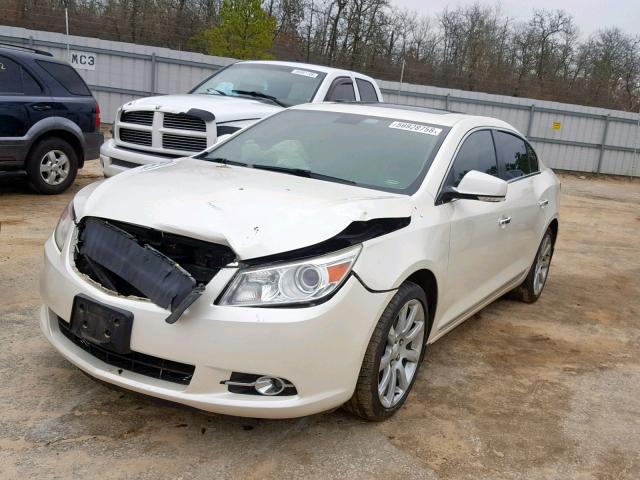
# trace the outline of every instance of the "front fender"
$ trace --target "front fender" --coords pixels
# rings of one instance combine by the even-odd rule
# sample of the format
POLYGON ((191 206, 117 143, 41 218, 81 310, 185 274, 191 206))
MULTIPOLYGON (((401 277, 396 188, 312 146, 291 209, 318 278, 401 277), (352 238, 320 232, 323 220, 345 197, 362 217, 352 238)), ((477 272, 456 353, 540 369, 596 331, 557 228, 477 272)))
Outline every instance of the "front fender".
POLYGON ((431 271, 440 284, 446 276, 449 244, 449 227, 446 223, 427 225, 423 224, 415 215, 410 226, 368 241, 363 244, 363 249, 354 267, 354 271, 365 285, 369 289, 377 291, 396 289, 412 274, 420 270, 426 269, 431 271))

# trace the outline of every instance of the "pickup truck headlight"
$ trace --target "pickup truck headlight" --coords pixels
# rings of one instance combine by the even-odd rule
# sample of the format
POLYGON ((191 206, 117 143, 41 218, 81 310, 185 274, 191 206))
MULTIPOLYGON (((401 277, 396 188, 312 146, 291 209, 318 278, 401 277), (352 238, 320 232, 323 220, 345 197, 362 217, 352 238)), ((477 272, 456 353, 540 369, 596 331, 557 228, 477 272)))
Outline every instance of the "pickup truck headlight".
POLYGON ((227 289, 219 302, 220 305, 241 306, 262 306, 295 304, 313 302, 321 299, 336 291, 348 277, 361 249, 361 244, 338 252, 307 260, 279 264, 266 267, 258 267, 243 269, 238 272, 227 289))
POLYGON ((59 250, 62 251, 63 246, 66 239, 75 221, 75 213, 73 207, 73 199, 63 211, 61 215, 54 231, 54 241, 59 250))

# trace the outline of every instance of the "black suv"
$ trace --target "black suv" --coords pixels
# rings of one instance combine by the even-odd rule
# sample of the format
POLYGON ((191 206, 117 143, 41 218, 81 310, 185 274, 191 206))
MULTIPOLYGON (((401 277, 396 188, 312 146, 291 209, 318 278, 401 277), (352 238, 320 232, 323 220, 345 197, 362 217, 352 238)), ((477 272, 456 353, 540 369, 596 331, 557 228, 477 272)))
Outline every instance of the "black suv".
POLYGON ((8 45, 0 47, 0 171, 17 170, 26 170, 30 182, 37 191, 44 194, 55 194, 63 192, 74 181, 78 169, 83 167, 85 159, 97 158, 103 138, 100 128, 100 112, 98 104, 83 80, 69 63, 52 58, 51 53, 8 45))

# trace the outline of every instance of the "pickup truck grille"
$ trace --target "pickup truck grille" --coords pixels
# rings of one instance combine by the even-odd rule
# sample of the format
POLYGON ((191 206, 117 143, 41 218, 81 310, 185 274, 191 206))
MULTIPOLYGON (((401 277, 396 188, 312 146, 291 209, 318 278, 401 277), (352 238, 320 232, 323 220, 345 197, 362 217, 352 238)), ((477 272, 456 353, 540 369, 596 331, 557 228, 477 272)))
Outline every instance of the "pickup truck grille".
POLYGON ((217 131, 215 122, 209 123, 198 117, 184 113, 173 113, 155 109, 153 110, 144 110, 122 111, 114 129, 116 143, 119 141, 142 150, 150 150, 157 153, 176 157, 200 152, 215 142, 216 136, 222 133, 217 131))
POLYGON ((167 128, 196 131, 206 132, 206 123, 200 118, 185 114, 164 113, 163 127, 167 128))
POLYGON ((150 131, 145 131, 137 130, 126 128, 119 128, 119 134, 120 140, 124 142, 131 143, 144 146, 152 146, 152 135, 150 131))
POLYGON ((123 122, 136 124, 150 126, 152 125, 154 116, 154 111, 123 111, 121 114, 120 121, 123 122))
POLYGON ((207 142, 206 138, 193 137, 173 134, 163 134, 162 143, 163 148, 175 150, 191 151, 196 152, 201 151, 207 148, 207 142))

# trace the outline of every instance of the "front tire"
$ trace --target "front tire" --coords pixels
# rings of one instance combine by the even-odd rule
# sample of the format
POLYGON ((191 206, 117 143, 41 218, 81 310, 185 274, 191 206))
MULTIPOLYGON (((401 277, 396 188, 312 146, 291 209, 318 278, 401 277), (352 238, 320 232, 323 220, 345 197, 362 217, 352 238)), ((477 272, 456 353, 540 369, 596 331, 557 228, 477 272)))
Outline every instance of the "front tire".
POLYGON ((64 140, 56 137, 51 137, 40 141, 34 145, 26 161, 26 169, 30 183, 37 192, 49 195, 62 193, 72 184, 76 177, 78 168, 78 160, 76 152, 70 144, 64 140))
POLYGON ((381 421, 391 416, 402 407, 416 379, 419 366, 424 356, 428 331, 428 306, 425 292, 415 283, 405 282, 400 287, 385 309, 376 326, 365 354, 354 394, 345 405, 345 409, 367 420, 374 421, 381 421))
POLYGON ((554 249, 553 233, 549 227, 545 233, 537 251, 535 259, 523 283, 518 287, 510 292, 510 297, 514 299, 527 303, 533 303, 538 300, 543 290, 547 280, 554 249))

